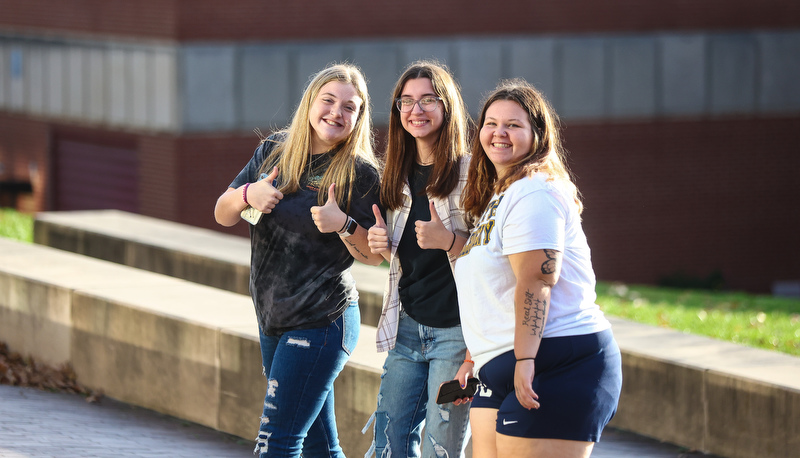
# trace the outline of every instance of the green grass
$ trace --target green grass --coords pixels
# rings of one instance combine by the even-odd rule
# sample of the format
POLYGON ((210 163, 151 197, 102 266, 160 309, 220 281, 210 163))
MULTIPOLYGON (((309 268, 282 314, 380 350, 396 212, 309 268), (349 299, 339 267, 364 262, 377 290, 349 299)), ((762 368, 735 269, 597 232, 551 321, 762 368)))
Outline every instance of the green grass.
POLYGON ((752 347, 778 351, 800 357, 800 300, 747 294, 738 292, 717 292, 698 290, 686 290, 614 283, 600 283, 597 288, 599 304, 605 313, 643 323, 669 328, 688 333, 707 336, 752 347))
POLYGON ((33 243, 33 216, 24 213, 20 213, 8 208, 0 208, 0 237, 10 238, 29 243, 33 243))
MULTIPOLYGON (((625 285, 618 283, 599 283, 597 288, 599 304, 605 313, 643 323, 669 328, 688 333, 706 336, 749 346, 800 356, 800 300, 763 296, 734 292, 719 292, 652 287, 639 285, 625 285)), ((0 209, 0 236, 33 243, 33 216, 6 209, 0 209)))

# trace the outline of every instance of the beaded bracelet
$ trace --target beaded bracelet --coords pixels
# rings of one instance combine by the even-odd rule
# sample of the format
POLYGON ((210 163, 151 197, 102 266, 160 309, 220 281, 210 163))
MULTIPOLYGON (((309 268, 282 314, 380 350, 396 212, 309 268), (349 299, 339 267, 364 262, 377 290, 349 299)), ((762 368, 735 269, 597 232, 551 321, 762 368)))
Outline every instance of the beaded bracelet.
POLYGON ((243 190, 242 197, 245 204, 249 205, 249 203, 247 199, 247 190, 250 184, 251 183, 246 183, 243 188, 243 190))
POLYGON ((470 359, 466 359, 465 358, 464 363, 470 363, 474 365, 474 361, 470 359))

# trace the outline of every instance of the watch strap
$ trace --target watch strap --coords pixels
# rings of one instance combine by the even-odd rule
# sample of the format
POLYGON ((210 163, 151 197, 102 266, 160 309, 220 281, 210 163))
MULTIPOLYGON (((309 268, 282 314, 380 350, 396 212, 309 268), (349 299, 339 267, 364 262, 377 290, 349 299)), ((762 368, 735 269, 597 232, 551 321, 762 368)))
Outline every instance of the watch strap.
POLYGON ((357 229, 358 225, 356 221, 352 217, 348 216, 345 226, 344 230, 341 232, 339 232, 340 237, 348 237, 354 234, 357 229))

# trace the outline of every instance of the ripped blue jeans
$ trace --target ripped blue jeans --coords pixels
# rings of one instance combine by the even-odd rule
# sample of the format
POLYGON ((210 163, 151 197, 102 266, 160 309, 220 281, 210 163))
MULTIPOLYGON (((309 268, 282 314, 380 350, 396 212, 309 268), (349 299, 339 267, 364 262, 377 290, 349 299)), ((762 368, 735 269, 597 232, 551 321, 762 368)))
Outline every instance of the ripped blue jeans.
POLYGON ((356 345, 360 329, 360 313, 357 302, 353 301, 341 317, 326 327, 321 328, 291 331, 279 336, 267 336, 260 332, 262 360, 268 386, 255 452, 262 458, 302 457, 307 458, 328 457, 345 458, 338 440, 335 417, 333 384, 356 345))
MULTIPOLYGON (((454 458, 464 457, 464 449, 470 437, 468 425, 469 415, 469 404, 455 405, 451 403, 440 405, 435 403, 439 385, 454 378, 465 357, 466 349, 461 327, 437 328, 421 325, 401 310, 396 347, 388 352, 383 371, 376 411, 370 421, 374 421, 374 439, 372 447, 365 456, 370 458, 373 454, 379 458, 397 457, 454 458)), ((368 430, 368 423, 362 432, 368 430)))

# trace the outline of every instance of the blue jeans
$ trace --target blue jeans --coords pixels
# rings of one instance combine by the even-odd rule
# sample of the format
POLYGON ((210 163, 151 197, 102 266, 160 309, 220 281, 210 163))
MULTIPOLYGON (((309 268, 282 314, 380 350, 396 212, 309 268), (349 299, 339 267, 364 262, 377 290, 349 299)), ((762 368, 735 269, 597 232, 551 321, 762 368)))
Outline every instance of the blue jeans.
POLYGON ((262 458, 285 457, 300 457, 301 453, 304 458, 328 457, 345 458, 338 440, 335 418, 333 383, 355 348, 360 330, 360 313, 357 302, 353 302, 341 317, 326 327, 313 329, 290 331, 278 336, 268 336, 260 333, 262 358, 267 387, 262 418, 255 451, 262 458))
POLYGON ((440 383, 453 379, 465 359, 466 347, 460 326, 448 328, 435 328, 421 325, 401 310, 396 347, 388 352, 383 371, 374 420, 374 437, 373 446, 364 457, 371 457, 373 450, 377 457, 438 457, 455 458, 464 456, 464 450, 469 437, 468 429, 469 405, 436 404, 435 400, 440 383), (424 445, 422 441, 423 425, 425 438, 424 445))

